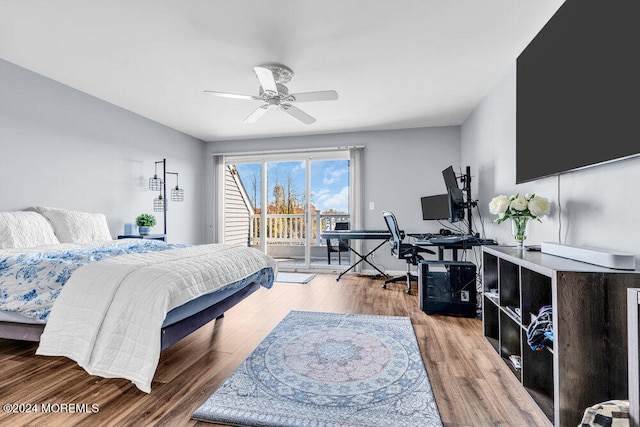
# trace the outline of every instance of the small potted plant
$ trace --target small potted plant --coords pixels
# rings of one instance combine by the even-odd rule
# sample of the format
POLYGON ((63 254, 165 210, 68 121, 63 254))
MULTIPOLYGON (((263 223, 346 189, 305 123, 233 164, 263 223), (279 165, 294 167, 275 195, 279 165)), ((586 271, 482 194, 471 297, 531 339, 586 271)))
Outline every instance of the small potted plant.
POLYGON ((153 215, 149 214, 140 214, 136 219, 136 224, 139 228, 139 235, 146 235, 150 233, 152 227, 156 225, 156 219, 153 215))

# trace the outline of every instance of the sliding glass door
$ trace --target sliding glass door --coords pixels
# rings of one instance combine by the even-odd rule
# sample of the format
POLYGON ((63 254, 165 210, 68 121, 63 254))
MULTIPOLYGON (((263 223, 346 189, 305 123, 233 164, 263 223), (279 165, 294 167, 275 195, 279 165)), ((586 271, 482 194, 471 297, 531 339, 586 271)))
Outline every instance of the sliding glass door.
POLYGON ((350 253, 345 243, 332 240, 324 240, 320 237, 322 230, 334 230, 337 223, 339 228, 349 228, 351 220, 349 201, 350 187, 349 159, 314 159, 310 161, 310 200, 309 211, 311 218, 311 225, 314 229, 312 236, 312 241, 309 246, 311 253, 310 261, 313 266, 334 266, 339 265, 348 266, 350 262, 350 253))
POLYGON ((305 267, 307 263, 307 253, 309 229, 309 218, 308 214, 306 185, 308 166, 305 159, 294 159, 296 160, 266 162, 267 178, 266 182, 268 207, 262 238, 266 240, 266 252, 278 260, 280 267, 299 265, 305 267))
POLYGON ((349 154, 346 149, 309 153, 281 153, 256 156, 250 155, 227 156, 224 163, 225 173, 224 204, 224 243, 245 243, 261 249, 278 260, 280 268, 287 270, 307 270, 317 268, 335 268, 336 264, 349 265, 350 253, 332 250, 331 243, 321 239, 322 230, 335 228, 336 223, 350 223, 350 181, 349 154))

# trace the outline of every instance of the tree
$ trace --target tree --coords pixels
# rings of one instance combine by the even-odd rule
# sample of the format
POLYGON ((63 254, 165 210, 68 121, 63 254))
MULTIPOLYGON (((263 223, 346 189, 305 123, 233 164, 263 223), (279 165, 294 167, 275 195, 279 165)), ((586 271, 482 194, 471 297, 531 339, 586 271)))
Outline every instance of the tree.
POLYGON ((253 194, 252 196, 252 200, 251 200, 254 208, 258 208, 257 203, 257 194, 259 189, 258 182, 258 172, 256 169, 252 169, 252 172, 250 177, 250 181, 251 189, 253 194))
POLYGON ((274 199, 273 206, 269 209, 275 214, 292 214, 299 213, 303 211, 300 206, 300 197, 295 184, 291 171, 288 172, 286 183, 282 185, 279 181, 279 177, 276 170, 274 179, 273 194, 274 199))
POLYGON ((284 211, 285 201, 284 187, 281 184, 275 183, 273 189, 274 203, 273 210, 275 214, 280 214, 287 213, 284 211))
POLYGON ((299 197, 293 178, 291 171, 289 171, 287 179, 285 200, 286 206, 286 213, 295 213, 299 205, 299 197))

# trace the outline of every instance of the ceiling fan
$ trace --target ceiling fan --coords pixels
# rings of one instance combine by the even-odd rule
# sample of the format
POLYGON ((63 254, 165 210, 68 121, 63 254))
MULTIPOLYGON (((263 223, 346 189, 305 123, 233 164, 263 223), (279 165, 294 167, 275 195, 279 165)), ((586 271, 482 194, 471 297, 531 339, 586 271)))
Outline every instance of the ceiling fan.
POLYGON ((308 125, 317 121, 313 117, 291 104, 298 102, 325 101, 338 99, 338 93, 332 90, 289 94, 287 87, 283 85, 288 82, 293 78, 294 74, 290 68, 280 64, 267 64, 254 67, 254 71, 260 83, 259 96, 237 94, 205 90, 204 93, 220 97, 260 101, 265 103, 254 110, 249 116, 244 119, 244 123, 253 123, 271 109, 279 109, 289 114, 295 118, 308 125))

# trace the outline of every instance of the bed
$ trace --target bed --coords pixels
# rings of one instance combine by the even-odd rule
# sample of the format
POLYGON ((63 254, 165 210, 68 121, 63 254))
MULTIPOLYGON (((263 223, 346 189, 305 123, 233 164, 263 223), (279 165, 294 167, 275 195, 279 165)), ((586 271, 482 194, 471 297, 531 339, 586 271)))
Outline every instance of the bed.
POLYGON ((91 374, 107 377, 117 377, 129 379, 142 391, 149 392, 161 351, 222 314, 262 286, 269 288, 273 283, 277 265, 272 258, 254 249, 232 245, 171 245, 160 241, 136 239, 111 240, 104 215, 37 207, 34 211, 0 212, 0 338, 41 342, 35 354, 70 357, 91 374))

